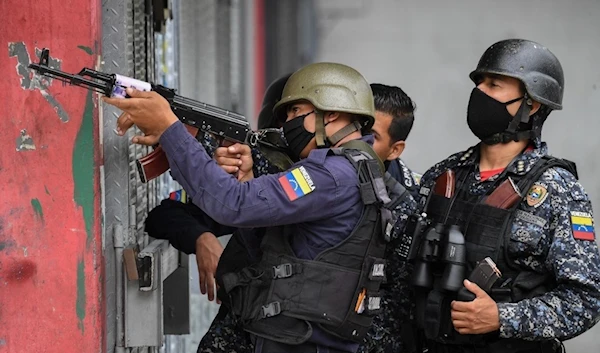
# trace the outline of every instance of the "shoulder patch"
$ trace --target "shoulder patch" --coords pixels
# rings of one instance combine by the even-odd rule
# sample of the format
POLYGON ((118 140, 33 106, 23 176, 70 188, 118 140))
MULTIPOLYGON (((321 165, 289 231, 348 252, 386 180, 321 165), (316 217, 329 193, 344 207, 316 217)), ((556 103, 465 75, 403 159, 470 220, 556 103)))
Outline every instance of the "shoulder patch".
POLYGON ((402 165, 404 183, 407 188, 411 188, 413 185, 413 180, 411 171, 404 165, 402 165))
POLYGON ((548 196, 548 192, 546 187, 540 184, 535 183, 530 189, 527 193, 526 200, 528 205, 533 207, 537 207, 543 203, 548 196))
POLYGON ((315 190, 315 186, 310 176, 303 165, 299 167, 294 169, 282 176, 278 179, 290 201, 293 201, 304 196, 309 193, 315 190))
POLYGON ((188 203, 188 197, 186 191, 182 189, 169 193, 169 199, 182 202, 183 203, 188 203))
POLYGON ((585 212, 581 212, 571 211, 571 219, 573 235, 575 239, 582 240, 587 240, 591 241, 595 240, 594 225, 593 219, 590 213, 585 212))

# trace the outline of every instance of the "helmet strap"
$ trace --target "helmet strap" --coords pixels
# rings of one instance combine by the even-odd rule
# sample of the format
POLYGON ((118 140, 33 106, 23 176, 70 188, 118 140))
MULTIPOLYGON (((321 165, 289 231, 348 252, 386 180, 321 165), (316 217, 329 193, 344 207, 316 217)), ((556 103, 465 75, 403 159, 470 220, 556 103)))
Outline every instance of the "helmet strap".
POLYGON ((335 133, 330 137, 327 138, 331 146, 334 146, 339 143, 342 139, 355 132, 356 131, 360 131, 362 127, 361 123, 355 120, 351 123, 347 125, 335 133))
POLYGON ((519 108, 517 112, 510 123, 506 131, 508 133, 514 134, 517 130, 520 123, 528 123, 530 119, 529 114, 532 108, 532 101, 526 92, 523 97, 523 102, 519 108))
POLYGON ((318 148, 323 148, 327 147, 326 142, 325 126, 324 119, 324 112, 315 109, 315 136, 317 147, 318 148))
POLYGON ((520 123, 529 123, 530 119, 529 113, 531 112, 532 106, 532 101, 526 92, 523 97, 523 102, 515 115, 511 121, 507 129, 503 132, 495 134, 485 139, 483 142, 489 145, 492 145, 500 143, 507 143, 513 141, 529 140, 535 138, 535 134, 534 129, 517 131, 520 123))

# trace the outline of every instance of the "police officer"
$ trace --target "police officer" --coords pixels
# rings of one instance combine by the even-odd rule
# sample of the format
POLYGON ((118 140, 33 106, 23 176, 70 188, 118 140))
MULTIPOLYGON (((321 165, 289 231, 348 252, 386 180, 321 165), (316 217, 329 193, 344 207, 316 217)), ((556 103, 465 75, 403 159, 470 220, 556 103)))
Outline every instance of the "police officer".
POLYGON ((400 157, 405 148, 407 138, 413 126, 415 105, 411 99, 400 87, 387 85, 378 83, 374 83, 370 85, 373 92, 375 109, 375 121, 372 130, 374 141, 373 147, 375 151, 383 160, 387 170, 397 181, 401 182, 412 195, 417 199, 419 190, 418 183, 420 175, 410 170, 406 164, 400 157))
MULTIPOLYGON (((401 256, 407 249, 406 239, 395 237, 386 248, 387 274, 387 283, 381 285, 381 299, 386 310, 382 310, 374 319, 372 326, 359 348, 359 352, 397 352, 408 351, 410 344, 405 343, 407 336, 403 332, 404 326, 408 321, 411 298, 408 286, 408 269, 401 256)), ((406 139, 412 127, 414 119, 414 104, 405 92, 398 87, 379 84, 370 84, 373 92, 375 109, 375 122, 372 128, 372 133, 374 137, 373 149, 384 162, 387 171, 407 189, 412 194, 418 195, 418 185, 413 173, 399 157, 404 149, 406 139)), ((239 145, 229 147, 234 151, 226 153, 227 149, 221 148, 216 151, 216 160, 222 164, 228 164, 235 169, 226 169, 231 172, 237 172, 238 165, 242 169, 250 169, 250 166, 241 166, 234 157, 235 154, 249 154, 249 148, 239 145)), ((219 340, 219 347, 226 347, 235 348, 234 343, 219 340)), ((412 207, 406 207, 402 213, 404 217, 412 211, 412 207)), ((205 352, 214 352, 214 345, 206 346, 205 352)), ((208 339, 205 335, 203 342, 208 339)))
POLYGON ((571 163, 548 155, 547 145, 541 140, 542 127, 551 110, 562 109, 564 79, 559 60, 545 47, 529 40, 511 39, 498 42, 487 49, 470 77, 475 84, 468 104, 467 121, 469 127, 480 143, 437 164, 423 175, 421 193, 426 196, 424 211, 431 224, 421 238, 413 280, 417 294, 417 320, 429 352, 559 352, 562 341, 575 337, 592 327, 600 318, 600 261, 593 228, 592 207, 571 163), (488 268, 478 284, 463 279, 475 269, 488 268), (501 275, 489 290, 484 290, 488 279, 501 275))
MULTIPOLYGON (((200 289, 203 294, 208 294, 208 298, 211 302, 215 298, 214 285, 214 277, 217 264, 223 250, 214 233, 221 235, 231 234, 233 229, 219 225, 208 217, 204 213, 188 200, 186 192, 182 189, 171 193, 169 198, 162 201, 160 205, 151 210, 146 220, 145 230, 151 237, 168 240, 173 247, 187 254, 195 253, 200 277, 200 289)), ((258 131, 252 135, 253 148, 250 154, 253 159, 253 167, 257 175, 276 173, 289 168, 292 162, 285 152, 286 146, 279 131, 280 125, 273 117, 272 111, 275 104, 281 97, 283 87, 291 74, 286 74, 269 85, 264 95, 262 107, 258 117, 258 131)), ((198 138, 209 155, 213 155, 218 145, 216 139, 206 132, 198 138)), ((240 253, 238 237, 234 236, 233 240, 228 243, 231 252, 236 247, 235 253, 240 253)), ((242 261, 245 257, 238 254, 230 258, 242 261)))
POLYGON ((216 221, 238 227, 270 227, 263 245, 263 257, 257 266, 225 277, 222 287, 230 294, 232 311, 245 323, 245 329, 256 335, 257 351, 317 351, 327 346, 332 351, 354 351, 370 326, 372 316, 381 308, 377 290, 385 275, 383 251, 395 221, 389 208, 410 199, 410 194, 390 178, 383 178, 383 166, 369 146, 369 139, 361 136, 361 130, 371 128, 374 113, 372 93, 365 79, 355 70, 341 64, 319 63, 310 65, 293 74, 286 84, 282 100, 274 107, 282 119, 286 138, 294 156, 301 159, 289 172, 255 178, 241 184, 222 171, 205 153, 201 145, 187 133, 162 97, 154 93, 129 91, 130 100, 104 99, 126 112, 119 118, 119 129, 123 131, 136 124, 146 135, 134 137, 134 143, 154 144, 159 140, 169 159, 172 174, 190 194, 194 202, 216 221))
MULTIPOLYGON (((242 268, 255 261, 247 246, 241 233, 232 228, 218 224, 204 214, 198 207, 179 196, 186 193, 180 190, 171 194, 171 198, 162 201, 160 205, 151 210, 146 220, 145 230, 152 237, 167 240, 177 249, 188 254, 195 253, 200 277, 200 290, 211 301, 215 299, 214 278, 217 272, 217 265, 221 257, 220 272, 237 268, 242 268), (224 250, 217 237, 233 233, 224 250)), ((284 85, 291 74, 286 74, 270 84, 265 92, 261 110, 258 116, 258 133, 252 151, 254 174, 259 175, 276 173, 289 168, 292 164, 289 158, 282 151, 279 130, 275 131, 281 125, 273 116, 273 106, 280 100, 284 85)), ((235 351, 240 353, 253 351, 254 347, 243 327, 236 323, 228 313, 227 307, 223 304, 198 346, 198 352, 214 352, 235 351)), ((209 154, 214 154, 216 142, 209 134, 205 134, 200 140, 209 154)))
MULTIPOLYGON (((201 279, 201 292, 208 291, 208 299, 212 300, 213 296, 211 279, 214 275, 215 255, 219 253, 220 245, 213 233, 223 234, 223 227, 214 223, 192 204, 186 205, 166 199, 151 212, 146 222, 146 229, 151 236, 170 240, 172 246, 191 254, 195 249, 200 273, 207 272, 201 279)), ((414 120, 414 103, 400 88, 381 84, 371 84, 374 98, 375 112, 375 122, 372 129, 374 138, 373 149, 385 162, 386 168, 412 194, 418 195, 418 185, 411 171, 399 158, 414 120)), ((198 352, 234 351, 241 352, 245 351, 250 352, 252 344, 246 338, 246 333, 226 313, 226 306, 221 306, 219 313, 199 345, 198 352)), ((400 351, 403 347, 400 323, 406 321, 398 319, 398 310, 384 310, 375 318, 372 327, 360 348, 359 352, 400 351)), ((406 284, 407 270, 404 263, 395 263, 398 258, 395 253, 394 245, 398 242, 394 239, 386 252, 387 265, 389 284, 402 284, 393 286, 382 285, 382 291, 390 293, 382 295, 386 307, 401 307, 408 317, 410 298, 406 284)), ((219 164, 231 173, 238 173, 241 159, 237 154, 246 153, 253 157, 255 175, 268 174, 273 168, 273 156, 268 145, 259 144, 257 149, 231 147, 236 149, 231 153, 226 153, 226 148, 217 149, 215 158, 219 164)), ((290 74, 275 81, 267 88, 258 120, 258 128, 264 131, 281 124, 274 118, 272 111, 275 104, 281 97, 283 88, 290 74)), ((236 266, 248 260, 245 249, 240 249, 238 244, 244 244, 237 231, 226 247, 224 255, 219 267, 221 273, 229 266, 236 266)), ((208 143, 208 148, 212 148, 213 144, 208 143)), ((401 249, 404 244, 397 244, 401 249)))

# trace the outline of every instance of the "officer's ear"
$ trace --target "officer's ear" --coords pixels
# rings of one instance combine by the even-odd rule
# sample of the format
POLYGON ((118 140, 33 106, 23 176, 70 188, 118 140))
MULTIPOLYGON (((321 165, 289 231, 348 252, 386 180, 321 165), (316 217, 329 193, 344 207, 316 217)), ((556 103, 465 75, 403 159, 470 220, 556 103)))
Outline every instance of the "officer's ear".
POLYGON ((532 100, 532 108, 529 114, 529 116, 531 116, 537 112, 541 106, 541 103, 538 102, 534 100, 532 100))
POLYGON ((386 160, 391 161, 396 159, 399 158, 403 151, 405 147, 405 141, 403 140, 402 140, 394 142, 391 146, 390 151, 386 160))
POLYGON ((325 124, 328 124, 336 120, 340 117, 340 112, 325 112, 324 114, 325 120, 324 118, 325 124))

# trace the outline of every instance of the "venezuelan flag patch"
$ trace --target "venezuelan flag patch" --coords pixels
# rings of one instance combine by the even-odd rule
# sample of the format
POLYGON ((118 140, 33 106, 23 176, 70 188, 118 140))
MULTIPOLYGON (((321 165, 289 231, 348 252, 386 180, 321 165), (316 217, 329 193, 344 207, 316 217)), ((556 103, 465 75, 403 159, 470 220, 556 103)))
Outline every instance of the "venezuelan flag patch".
POLYGON ((188 199, 186 191, 182 189, 169 193, 169 199, 182 202, 183 203, 188 203, 188 199))
POLYGON ((293 201, 306 195, 315 190, 315 186, 311 178, 306 170, 303 166, 299 166, 301 167, 296 168, 282 176, 278 179, 290 201, 293 201))
POLYGON ((574 238, 580 240, 586 240, 593 241, 595 238, 594 228, 594 224, 593 219, 590 213, 585 212, 581 212, 571 211, 571 219, 573 234, 574 238))

